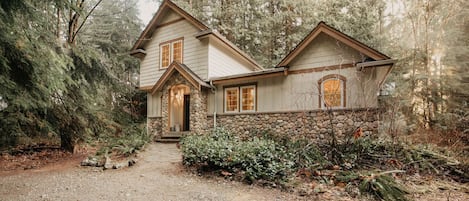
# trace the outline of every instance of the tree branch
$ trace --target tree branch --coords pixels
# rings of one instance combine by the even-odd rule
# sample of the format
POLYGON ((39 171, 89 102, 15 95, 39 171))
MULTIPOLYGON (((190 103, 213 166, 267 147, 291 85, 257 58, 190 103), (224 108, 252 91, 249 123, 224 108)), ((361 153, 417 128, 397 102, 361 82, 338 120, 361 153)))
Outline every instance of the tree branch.
POLYGON ((93 12, 96 8, 103 0, 99 0, 88 13, 82 22, 79 27, 73 34, 71 38, 72 40, 70 41, 74 41, 77 35, 83 26, 86 22, 89 17, 93 12))

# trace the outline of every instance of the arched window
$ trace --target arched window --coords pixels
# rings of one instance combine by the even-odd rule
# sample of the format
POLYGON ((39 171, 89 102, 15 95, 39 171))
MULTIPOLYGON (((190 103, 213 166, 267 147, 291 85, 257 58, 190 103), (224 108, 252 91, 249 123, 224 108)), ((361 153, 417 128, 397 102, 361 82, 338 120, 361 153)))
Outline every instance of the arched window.
POLYGON ((344 76, 335 74, 325 76, 318 81, 318 85, 320 89, 319 102, 319 108, 340 108, 346 106, 346 79, 344 76))

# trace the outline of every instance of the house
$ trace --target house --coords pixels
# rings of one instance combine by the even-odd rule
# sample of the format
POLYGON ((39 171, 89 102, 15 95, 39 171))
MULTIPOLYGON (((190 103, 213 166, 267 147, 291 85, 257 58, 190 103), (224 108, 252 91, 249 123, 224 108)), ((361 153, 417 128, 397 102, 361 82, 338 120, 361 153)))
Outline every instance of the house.
POLYGON ((214 127, 221 126, 241 135, 264 130, 294 136, 305 136, 323 141, 331 130, 340 135, 350 133, 360 127, 366 133, 376 133, 379 125, 378 93, 395 61, 382 53, 321 22, 274 68, 264 68, 220 34, 192 16, 169 0, 164 0, 153 18, 141 34, 130 53, 140 59, 140 89, 148 93, 148 131, 159 139, 177 136, 184 132, 204 133, 214 127))

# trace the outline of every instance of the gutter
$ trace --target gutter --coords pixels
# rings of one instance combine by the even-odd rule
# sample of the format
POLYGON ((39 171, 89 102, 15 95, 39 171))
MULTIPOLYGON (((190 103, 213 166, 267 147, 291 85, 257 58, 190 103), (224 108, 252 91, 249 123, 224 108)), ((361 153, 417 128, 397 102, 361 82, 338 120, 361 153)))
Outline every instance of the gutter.
POLYGON ((364 69, 362 68, 373 67, 378 67, 383 66, 392 65, 398 61, 395 59, 387 59, 385 60, 371 61, 367 62, 363 62, 355 64, 355 67, 360 71, 364 69))
POLYGON ((382 85, 385 81, 392 69, 393 69, 394 65, 397 61, 397 59, 385 59, 387 60, 383 60, 364 62, 355 64, 356 70, 361 71, 365 68, 372 67, 378 67, 389 66, 389 68, 385 74, 383 78, 378 85, 379 89, 381 89, 382 85))
POLYGON ((217 126, 216 119, 217 121, 217 90, 215 86, 214 87, 213 82, 214 81, 210 80, 210 86, 212 87, 211 90, 213 94, 214 92, 214 105, 213 122, 213 128, 215 129, 217 126))

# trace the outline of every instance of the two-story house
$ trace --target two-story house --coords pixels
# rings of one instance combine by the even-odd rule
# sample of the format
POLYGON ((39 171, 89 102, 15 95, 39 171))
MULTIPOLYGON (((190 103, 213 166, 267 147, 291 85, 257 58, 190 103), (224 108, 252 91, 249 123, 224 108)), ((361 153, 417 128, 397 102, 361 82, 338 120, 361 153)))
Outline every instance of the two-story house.
POLYGON ((140 89, 148 93, 148 131, 160 138, 178 136, 185 132, 204 133, 214 127, 221 126, 241 135, 267 130, 288 135, 308 136, 321 141, 332 130, 340 134, 345 134, 359 127, 370 133, 376 132, 378 128, 378 91, 391 70, 395 60, 331 27, 321 21, 275 68, 264 68, 220 34, 192 16, 169 0, 164 0, 153 18, 142 33, 133 47, 131 54, 141 60, 140 73, 140 89))

